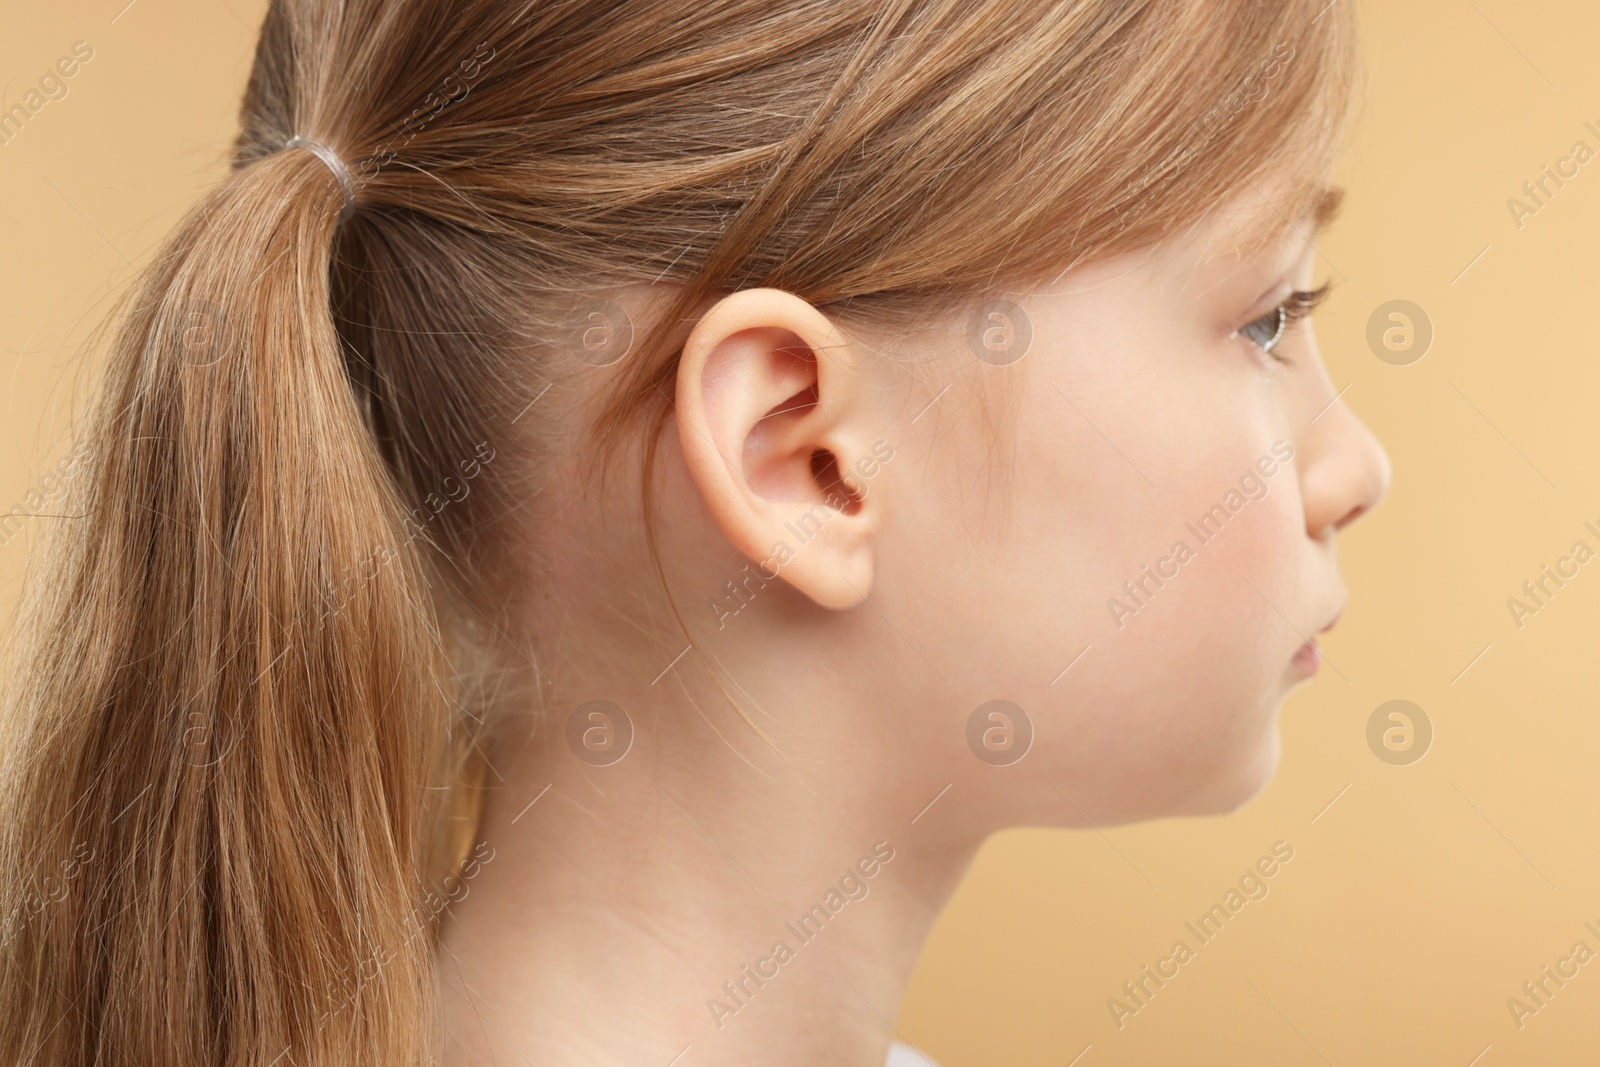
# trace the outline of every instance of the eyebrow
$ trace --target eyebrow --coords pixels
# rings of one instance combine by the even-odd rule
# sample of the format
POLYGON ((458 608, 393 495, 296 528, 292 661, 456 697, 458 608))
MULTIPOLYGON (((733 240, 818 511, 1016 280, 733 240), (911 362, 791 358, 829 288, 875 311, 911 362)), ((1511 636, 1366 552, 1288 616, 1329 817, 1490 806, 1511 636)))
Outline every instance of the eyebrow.
POLYGON ((1248 255, 1259 255, 1280 242, 1288 242, 1293 236, 1305 240, 1314 237, 1333 223, 1340 213, 1345 197, 1345 189, 1336 185, 1325 185, 1308 196, 1309 206, 1297 211, 1293 219, 1275 206, 1270 214, 1263 213, 1256 226, 1246 229, 1233 247, 1238 251, 1248 255))
MULTIPOLYGON (((1299 216, 1299 221, 1310 220, 1309 236, 1301 233, 1298 225, 1291 223, 1280 211, 1278 217, 1283 225, 1275 228, 1286 242, 1292 234, 1308 242, 1337 219, 1345 198, 1345 189, 1336 185, 1327 185, 1316 193, 1309 210, 1299 216)), ((1257 298, 1258 303, 1276 286, 1264 290, 1257 298)))

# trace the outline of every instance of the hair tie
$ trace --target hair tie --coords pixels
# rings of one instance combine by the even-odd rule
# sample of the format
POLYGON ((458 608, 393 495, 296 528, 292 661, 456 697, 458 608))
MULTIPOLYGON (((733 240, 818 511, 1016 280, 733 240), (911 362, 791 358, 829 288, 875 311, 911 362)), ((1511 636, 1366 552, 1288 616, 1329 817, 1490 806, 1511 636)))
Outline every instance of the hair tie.
POLYGON ((318 140, 297 135, 288 140, 284 147, 288 149, 303 148, 313 153, 325 164, 338 180, 344 196, 344 202, 340 217, 341 221, 348 218, 352 213, 355 201, 355 189, 349 170, 337 154, 326 144, 318 140))

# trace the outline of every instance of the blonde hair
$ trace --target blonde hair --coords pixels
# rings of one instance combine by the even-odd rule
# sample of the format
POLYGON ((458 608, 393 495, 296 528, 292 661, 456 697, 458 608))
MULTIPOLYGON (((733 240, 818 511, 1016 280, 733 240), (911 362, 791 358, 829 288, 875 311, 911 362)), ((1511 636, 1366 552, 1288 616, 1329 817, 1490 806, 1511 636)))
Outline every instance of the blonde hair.
POLYGON ((537 539, 540 458, 575 444, 530 404, 571 355, 570 332, 613 285, 665 282, 674 299, 623 367, 590 436, 602 449, 663 424, 685 324, 709 297, 750 285, 783 287, 853 323, 911 324, 984 292, 1168 237, 1269 175, 1307 176, 1274 204, 1286 221, 1311 208, 1346 119, 1355 53, 1350 5, 1311 0, 739 0, 695 8, 658 2, 275 0, 263 25, 230 176, 180 225, 120 313, 69 518, 56 521, 31 577, 6 688, 0 795, 0 1059, 14 1064, 423 1064, 439 1053, 431 943, 438 907, 472 842, 483 667, 509 623, 505 593, 526 583, 514 545, 537 539), (351 168, 356 207, 344 221, 339 176, 313 152, 282 149, 296 135, 324 142, 351 168))

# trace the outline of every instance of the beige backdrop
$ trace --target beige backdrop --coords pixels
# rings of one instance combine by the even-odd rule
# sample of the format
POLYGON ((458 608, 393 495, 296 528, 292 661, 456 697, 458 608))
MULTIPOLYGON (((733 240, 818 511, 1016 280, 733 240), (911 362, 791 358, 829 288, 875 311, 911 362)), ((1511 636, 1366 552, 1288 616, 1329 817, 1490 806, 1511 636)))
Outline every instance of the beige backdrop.
MULTIPOLYGON (((1261 798, 1230 819, 1161 822, 1104 833, 1014 832, 993 840, 933 935, 901 1016, 902 1031, 948 1067, 1142 1064, 1543 1065, 1592 1063, 1600 1044, 1600 959, 1562 964, 1579 940, 1600 952, 1600 878, 1595 639, 1600 632, 1600 561, 1584 565, 1518 627, 1506 603, 1581 540, 1600 551, 1600 482, 1593 406, 1600 384, 1593 320, 1600 164, 1572 156, 1577 140, 1600 152, 1600 9, 1590 0, 1371 0, 1364 5, 1370 76, 1365 117, 1343 168, 1347 214, 1323 242, 1325 275, 1347 279, 1318 325, 1331 375, 1388 446, 1396 469, 1391 499, 1341 545, 1353 605, 1327 643, 1324 673, 1285 707, 1283 770, 1261 798), (1392 300, 1412 301, 1434 328, 1426 356, 1405 366, 1379 359, 1368 341, 1369 318, 1392 300), (1281 840, 1294 855, 1207 945, 1186 929, 1281 840), (1117 1028, 1106 1002, 1161 957, 1183 938, 1195 956, 1117 1028), (1434 731, 1424 759, 1395 763, 1421 750, 1420 733, 1368 743, 1368 721, 1382 703, 1411 700, 1434 731), (1506 1003, 1547 965, 1577 971, 1519 1025, 1506 1003), (1548 166, 1577 172, 1537 205, 1521 191, 1548 166), (1538 210, 1512 217, 1511 196, 1538 210)), ((7 253, 0 265, 0 515, 48 486, 85 376, 76 349, 189 202, 219 177, 264 0, 76 0, 70 5, 9 5, 0 37, 0 104, 17 103, 66 57, 64 86, 0 152, 0 218, 7 253)), ((0 523, 0 613, 10 614, 29 538, 0 523)))

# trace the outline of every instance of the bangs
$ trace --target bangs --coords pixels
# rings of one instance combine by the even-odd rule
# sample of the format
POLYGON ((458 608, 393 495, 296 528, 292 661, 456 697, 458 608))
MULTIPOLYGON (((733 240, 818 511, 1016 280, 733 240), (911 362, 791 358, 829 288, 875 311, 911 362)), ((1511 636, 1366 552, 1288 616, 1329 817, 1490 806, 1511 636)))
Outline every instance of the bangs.
POLYGON ((1210 1, 1171 8, 1171 24, 1161 38, 1179 44, 1171 67, 1147 67, 1150 77, 1141 87, 1152 109, 1168 116, 1153 132, 1148 160, 1126 178, 1114 206, 1123 235, 1106 243, 1105 251, 1156 243, 1196 225, 1226 203, 1255 192, 1265 209, 1235 236, 1241 250, 1256 250, 1305 227, 1320 228, 1335 218, 1344 194, 1329 181, 1352 111, 1358 53, 1352 4, 1319 0, 1272 5, 1210 1))

